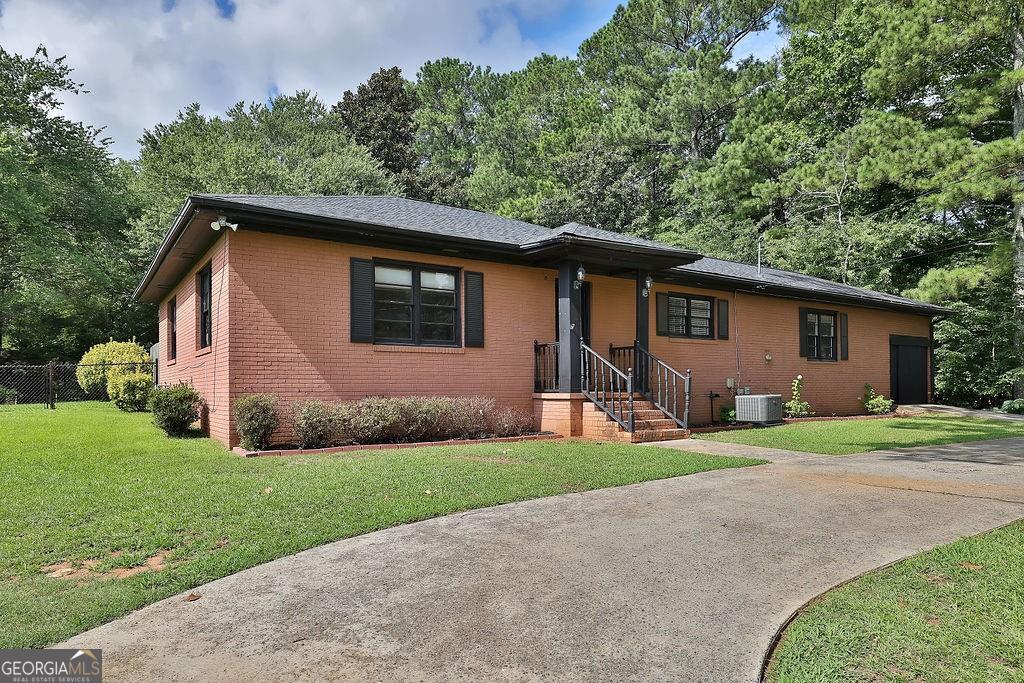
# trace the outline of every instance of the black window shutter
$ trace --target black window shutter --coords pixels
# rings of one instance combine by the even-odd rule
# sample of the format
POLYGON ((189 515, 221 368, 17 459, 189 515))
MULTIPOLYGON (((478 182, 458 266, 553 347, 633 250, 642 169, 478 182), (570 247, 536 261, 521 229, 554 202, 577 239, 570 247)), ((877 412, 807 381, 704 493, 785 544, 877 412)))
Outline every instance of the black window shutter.
POLYGON ((799 308, 799 355, 802 357, 808 357, 808 325, 807 320, 808 312, 808 308, 799 308))
POLYGON ((373 326, 374 270, 372 260, 354 258, 350 259, 350 299, 351 343, 373 343, 373 326))
POLYGON ((844 313, 840 313, 840 348, 841 360, 849 360, 848 337, 848 314, 844 313))
POLYGON ((465 347, 484 347, 484 307, 483 274, 478 272, 465 272, 464 276, 465 296, 465 347))
POLYGON ((717 314, 718 320, 717 335, 718 339, 724 340, 729 338, 729 301, 724 299, 719 299, 717 302, 717 314))
POLYGON ((663 292, 656 295, 656 335, 668 336, 668 294, 663 292))

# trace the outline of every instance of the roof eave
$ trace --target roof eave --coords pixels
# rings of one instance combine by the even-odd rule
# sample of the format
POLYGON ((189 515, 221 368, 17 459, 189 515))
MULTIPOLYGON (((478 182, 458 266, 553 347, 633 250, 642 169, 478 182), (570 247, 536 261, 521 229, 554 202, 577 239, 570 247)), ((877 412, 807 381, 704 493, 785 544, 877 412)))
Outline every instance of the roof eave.
POLYGON ((790 287, 748 278, 682 270, 673 270, 672 274, 679 279, 697 284, 712 283, 751 293, 766 293, 809 301, 816 301, 852 305, 860 307, 907 312, 934 317, 949 314, 949 309, 936 305, 908 300, 904 302, 879 300, 860 296, 814 292, 796 287, 790 287))

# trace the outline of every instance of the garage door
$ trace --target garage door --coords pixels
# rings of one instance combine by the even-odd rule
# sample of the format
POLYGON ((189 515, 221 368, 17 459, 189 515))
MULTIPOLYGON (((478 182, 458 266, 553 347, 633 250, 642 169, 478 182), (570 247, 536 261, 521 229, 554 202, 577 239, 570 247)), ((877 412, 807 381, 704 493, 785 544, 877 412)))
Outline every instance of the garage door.
POLYGON ((916 404, 928 402, 928 391, 929 339, 925 337, 916 337, 892 335, 890 339, 891 367, 891 396, 898 404, 916 404))

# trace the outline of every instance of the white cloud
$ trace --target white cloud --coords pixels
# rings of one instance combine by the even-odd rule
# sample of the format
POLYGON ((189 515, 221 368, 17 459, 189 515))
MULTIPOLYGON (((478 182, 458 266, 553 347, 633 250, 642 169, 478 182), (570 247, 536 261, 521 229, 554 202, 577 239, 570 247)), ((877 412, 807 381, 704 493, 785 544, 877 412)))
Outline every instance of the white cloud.
POLYGON ((548 45, 538 45, 523 35, 515 17, 555 16, 567 0, 239 0, 233 18, 222 18, 212 0, 180 0, 166 13, 158 0, 113 2, 98 0, 0 0, 0 43, 8 50, 29 56, 39 44, 46 46, 51 56, 66 54, 77 80, 85 83, 91 93, 67 99, 63 112, 70 118, 104 126, 114 141, 113 152, 129 159, 137 153, 136 141, 143 129, 171 119, 186 104, 198 100, 208 112, 220 112, 239 100, 263 100, 273 85, 285 94, 300 89, 312 89, 330 104, 381 66, 399 65, 410 79, 425 60, 451 55, 504 70, 520 67, 548 45))

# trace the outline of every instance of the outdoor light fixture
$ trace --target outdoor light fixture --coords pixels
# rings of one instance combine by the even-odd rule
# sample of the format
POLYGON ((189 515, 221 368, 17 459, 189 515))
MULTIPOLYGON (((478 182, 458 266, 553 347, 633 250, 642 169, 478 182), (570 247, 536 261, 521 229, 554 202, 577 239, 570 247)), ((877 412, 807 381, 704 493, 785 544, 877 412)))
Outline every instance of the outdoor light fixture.
POLYGON ((576 288, 580 288, 585 278, 586 274, 584 267, 580 265, 577 271, 577 279, 573 286, 576 288))
POLYGON ((770 363, 773 359, 773 357, 770 351, 769 351, 765 353, 764 358, 766 363, 770 363))
POLYGON ((238 227, 238 223, 232 223, 228 222, 226 216, 220 215, 218 219, 212 222, 211 226, 214 231, 218 231, 223 228, 228 227, 233 231, 237 231, 238 227))
POLYGON ((642 296, 645 298, 649 297, 650 290, 653 285, 653 279, 649 274, 644 281, 644 287, 641 292, 642 296))

